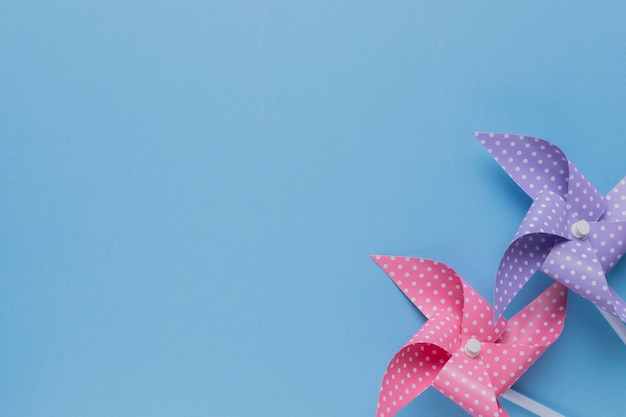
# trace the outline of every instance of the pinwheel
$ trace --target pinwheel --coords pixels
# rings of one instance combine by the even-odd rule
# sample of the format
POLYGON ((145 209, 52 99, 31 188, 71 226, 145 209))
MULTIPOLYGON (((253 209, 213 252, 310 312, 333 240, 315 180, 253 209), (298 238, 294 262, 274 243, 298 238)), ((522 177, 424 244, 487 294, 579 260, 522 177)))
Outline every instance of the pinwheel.
POLYGON ((501 260, 497 274, 494 305, 496 319, 500 316, 514 297, 538 269, 595 304, 626 344, 626 333, 623 325, 618 319, 626 323, 626 303, 607 283, 606 276, 626 251, 626 176, 606 195, 602 195, 556 145, 538 138, 508 134, 474 133, 479 140, 510 177, 534 200, 532 204, 501 260))
POLYGON ((377 417, 391 417, 431 385, 474 417, 503 417, 508 415, 497 399, 508 392, 510 400, 524 399, 518 403, 539 415, 561 416, 551 410, 509 389, 560 334, 564 323, 567 289, 555 282, 525 308, 508 321, 501 318, 494 324, 492 308, 476 291, 451 268, 442 263, 424 259, 387 256, 373 256, 373 258, 428 320, 394 356, 388 366, 379 393, 377 417))

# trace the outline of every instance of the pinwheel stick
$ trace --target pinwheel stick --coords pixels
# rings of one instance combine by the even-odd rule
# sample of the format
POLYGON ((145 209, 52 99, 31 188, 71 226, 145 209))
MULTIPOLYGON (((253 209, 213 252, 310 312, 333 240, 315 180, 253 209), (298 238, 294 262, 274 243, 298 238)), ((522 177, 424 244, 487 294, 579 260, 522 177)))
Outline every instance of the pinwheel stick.
POLYGON ((502 397, 519 406, 541 417, 565 417, 565 416, 535 401, 516 391, 512 389, 507 390, 502 396, 502 397))
POLYGON ((598 307, 598 309, 603 316, 624 344, 626 344, 626 327, 622 321, 617 317, 611 314, 602 308, 598 307))

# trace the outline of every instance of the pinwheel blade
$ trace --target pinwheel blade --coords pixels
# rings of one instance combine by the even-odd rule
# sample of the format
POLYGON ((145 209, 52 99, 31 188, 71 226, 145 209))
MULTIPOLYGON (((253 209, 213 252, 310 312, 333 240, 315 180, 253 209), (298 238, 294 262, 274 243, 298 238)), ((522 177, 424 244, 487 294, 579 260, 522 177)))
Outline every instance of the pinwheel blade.
POLYGON ((567 204, 563 198, 554 192, 548 190, 544 190, 539 192, 531 205, 515 235, 514 240, 520 237, 530 234, 550 234, 563 238, 567 238, 571 236, 571 232, 567 227, 568 223, 567 204))
POLYGON ((507 391, 549 346, 558 339, 562 332, 564 324, 567 298, 567 288, 557 282, 553 283, 528 305, 509 320, 504 334, 498 343, 485 343, 486 352, 482 357, 498 396, 507 391))
POLYGON ((388 275, 419 310, 428 318, 439 311, 447 311, 462 320, 462 331, 465 336, 474 335, 490 341, 498 338, 505 325, 505 321, 498 321, 494 329, 492 306, 451 268, 444 263, 418 258, 375 255, 371 257, 388 275), (477 308, 463 308, 467 304, 477 308))
POLYGON ((604 272, 595 252, 588 240, 573 240, 557 244, 542 266, 542 270, 544 273, 608 312, 619 317, 622 321, 626 322, 626 302, 613 290, 608 285, 604 272))
POLYGON ((545 190, 551 191, 566 199, 571 208, 570 214, 575 218, 594 220, 600 219, 606 208, 603 196, 567 157, 562 150, 550 142, 534 137, 506 134, 488 133, 481 133, 474 134, 487 150, 514 181, 534 200, 540 191, 545 190))
POLYGON ((605 274, 611 271, 626 251, 626 221, 615 221, 611 222, 603 221, 598 222, 589 222, 590 230, 589 235, 586 237, 594 250, 605 274))
POLYGON ((439 311, 443 310, 451 313, 460 320, 464 301, 461 279, 456 272, 442 263, 425 259, 392 256, 375 255, 371 257, 386 273, 420 311, 428 318, 439 311))
POLYGON ((497 274, 494 297, 494 303, 495 319, 500 318, 504 311, 526 283, 541 266, 554 246, 563 239, 558 236, 543 233, 539 234, 527 234, 517 239, 510 244, 502 258, 497 274))
POLYGON ((414 336, 396 353, 388 365, 379 393, 377 412, 377 417, 390 417, 419 395, 430 386, 451 355, 458 344, 458 331, 453 329, 449 314, 443 313, 434 317, 418 330, 414 336))
POLYGON ((497 274, 495 289, 494 305, 496 313, 498 319, 523 286, 540 267, 550 251, 556 243, 571 237, 571 231, 567 230, 567 215, 566 208, 567 204, 562 197, 549 190, 541 190, 537 195, 521 224, 514 238, 502 258, 497 274))
POLYGON ((568 161, 569 170, 568 183, 568 189, 566 198, 567 202, 570 207, 570 214, 573 222, 579 219, 584 219, 590 221, 598 220, 604 213, 606 209, 606 202, 603 196, 579 170, 571 161, 568 161))
POLYGON ((526 136, 507 134, 480 132, 473 133, 506 172, 531 198, 535 199, 537 193, 543 190, 549 190, 564 197, 567 192, 568 160, 564 153, 555 145, 542 139, 526 136))
POLYGON ((487 417, 498 417, 509 416, 497 400, 489 373, 482 361, 469 357, 463 353, 457 352, 450 359, 435 379, 433 386, 443 394, 474 417, 482 416, 487 417))
POLYGON ((603 220, 612 221, 626 221, 626 176, 605 196, 607 203, 607 210, 603 216, 603 220))

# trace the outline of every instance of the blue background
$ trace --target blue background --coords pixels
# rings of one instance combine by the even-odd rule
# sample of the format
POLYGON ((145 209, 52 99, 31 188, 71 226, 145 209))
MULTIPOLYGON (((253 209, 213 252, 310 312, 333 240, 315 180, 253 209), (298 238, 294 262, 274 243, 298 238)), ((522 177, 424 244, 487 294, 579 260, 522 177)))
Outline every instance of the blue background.
MULTIPOLYGON (((379 383, 389 359, 425 320, 368 257, 373 253, 428 257, 449 263, 491 301, 497 263, 530 203, 472 136, 473 129, 537 135, 558 144, 600 189, 606 193, 626 172, 626 29, 622 2, 525 1, 515 5, 492 1, 387 2, 377 1, 84 1, 4 1, 0 7, 0 331, 0 416, 374 416, 379 383)), ((572 294, 564 335, 516 384, 518 390, 570 416, 614 416, 625 408, 626 349, 592 305, 572 294)), ((465 416, 464 412, 431 388, 398 415, 465 416)), ((623 262, 610 274, 610 284, 626 297, 626 266, 623 262)), ((519 298, 518 308, 549 282, 539 275, 519 298)), ((512 416, 531 415, 514 405, 503 402, 512 416)))

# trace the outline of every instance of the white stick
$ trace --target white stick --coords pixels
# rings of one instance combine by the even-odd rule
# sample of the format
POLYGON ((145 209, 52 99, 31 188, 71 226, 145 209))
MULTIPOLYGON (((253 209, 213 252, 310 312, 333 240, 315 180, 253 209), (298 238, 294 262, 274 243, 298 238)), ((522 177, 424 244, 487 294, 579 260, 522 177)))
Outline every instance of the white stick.
POLYGON ((620 319, 606 311, 598 307, 598 309, 615 332, 625 345, 626 343, 626 327, 620 319))
POLYGON ((519 406, 533 413, 538 416, 543 417, 565 417, 565 416, 535 401, 516 391, 512 389, 507 390, 502 396, 502 397, 519 406))

